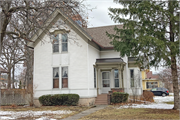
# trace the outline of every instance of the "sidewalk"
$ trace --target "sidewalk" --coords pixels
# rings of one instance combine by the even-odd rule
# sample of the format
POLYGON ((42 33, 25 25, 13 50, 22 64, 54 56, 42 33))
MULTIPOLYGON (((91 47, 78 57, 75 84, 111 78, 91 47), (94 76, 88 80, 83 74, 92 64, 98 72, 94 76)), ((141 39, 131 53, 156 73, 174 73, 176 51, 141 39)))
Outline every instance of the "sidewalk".
POLYGON ((76 120, 81 118, 82 117, 86 116, 99 110, 103 109, 109 105, 97 105, 96 107, 86 110, 80 113, 73 116, 67 117, 69 118, 61 119, 64 120, 76 120))

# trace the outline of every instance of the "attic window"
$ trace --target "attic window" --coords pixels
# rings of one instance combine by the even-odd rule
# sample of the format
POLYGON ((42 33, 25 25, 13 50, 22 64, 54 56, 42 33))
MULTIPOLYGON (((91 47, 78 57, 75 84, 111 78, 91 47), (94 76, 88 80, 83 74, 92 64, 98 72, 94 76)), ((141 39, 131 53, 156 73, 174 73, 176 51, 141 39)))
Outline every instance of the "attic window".
POLYGON ((53 35, 53 53, 59 52, 59 35, 53 35))
POLYGON ((68 50, 68 39, 67 34, 62 34, 62 52, 67 52, 68 50))

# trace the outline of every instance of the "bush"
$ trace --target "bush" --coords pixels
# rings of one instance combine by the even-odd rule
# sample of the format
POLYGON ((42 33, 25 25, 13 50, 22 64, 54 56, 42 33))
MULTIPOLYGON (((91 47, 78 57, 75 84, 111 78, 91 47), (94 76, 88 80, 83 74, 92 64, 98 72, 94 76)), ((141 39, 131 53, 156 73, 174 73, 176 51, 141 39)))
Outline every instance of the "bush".
POLYGON ((73 105, 73 106, 78 104, 79 99, 79 95, 75 94, 57 94, 53 95, 44 95, 40 97, 39 98, 40 103, 43 105, 48 106, 63 105, 73 105))
POLYGON ((39 102, 43 105, 47 106, 51 106, 52 105, 51 101, 52 103, 51 99, 51 95, 44 95, 40 97, 39 98, 39 102))
POLYGON ((111 97, 111 102, 114 103, 119 103, 126 102, 128 99, 129 94, 125 93, 118 92, 114 92, 111 97))
POLYGON ((154 99, 153 101, 154 94, 152 92, 144 90, 143 93, 143 94, 140 99, 145 101, 154 102, 154 99))

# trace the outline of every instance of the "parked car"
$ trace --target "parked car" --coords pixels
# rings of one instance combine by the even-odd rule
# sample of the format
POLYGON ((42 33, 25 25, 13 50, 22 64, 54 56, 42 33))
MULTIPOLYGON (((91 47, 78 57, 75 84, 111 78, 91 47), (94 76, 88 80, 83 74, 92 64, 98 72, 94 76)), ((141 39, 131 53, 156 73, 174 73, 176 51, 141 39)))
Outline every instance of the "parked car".
POLYGON ((161 96, 165 97, 165 96, 169 95, 169 93, 168 89, 159 87, 155 88, 154 88, 149 91, 154 92, 152 93, 156 96, 161 96))

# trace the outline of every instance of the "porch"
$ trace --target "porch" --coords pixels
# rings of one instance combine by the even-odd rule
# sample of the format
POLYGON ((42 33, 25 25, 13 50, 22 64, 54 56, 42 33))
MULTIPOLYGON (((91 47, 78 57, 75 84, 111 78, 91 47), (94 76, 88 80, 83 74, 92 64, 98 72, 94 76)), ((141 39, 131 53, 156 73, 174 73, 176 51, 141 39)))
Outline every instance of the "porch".
POLYGON ((96 78, 97 82, 96 80, 97 86, 96 84, 97 91, 97 95, 104 94, 110 93, 108 92, 111 91, 119 91, 124 92, 124 83, 123 76, 124 68, 126 63, 124 62, 122 58, 105 58, 101 59, 96 59, 96 65, 94 66, 96 69, 96 74, 97 74, 96 78))

